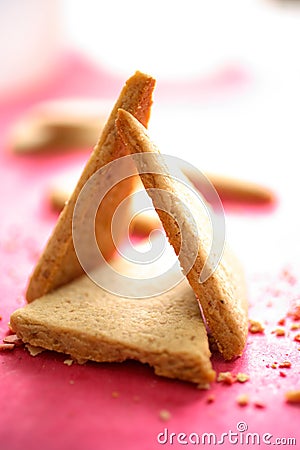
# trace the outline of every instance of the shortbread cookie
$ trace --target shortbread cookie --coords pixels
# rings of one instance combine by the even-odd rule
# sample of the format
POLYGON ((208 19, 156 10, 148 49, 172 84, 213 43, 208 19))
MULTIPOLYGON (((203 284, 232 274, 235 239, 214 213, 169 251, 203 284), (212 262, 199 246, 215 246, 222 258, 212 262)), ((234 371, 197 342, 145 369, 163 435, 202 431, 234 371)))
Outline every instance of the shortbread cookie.
MULTIPOLYGON (((98 143, 85 167, 76 187, 70 199, 64 209, 30 280, 26 296, 29 302, 45 294, 83 274, 83 270, 78 260, 74 247, 72 235, 72 221, 75 204, 82 188, 92 175, 99 169, 103 167, 116 158, 124 155, 126 151, 115 127, 115 121, 118 109, 123 107, 139 119, 146 126, 148 121, 152 102, 152 93, 155 83, 154 78, 138 72, 129 79, 123 89, 105 126, 98 143)), ((110 191, 101 204, 95 222, 95 229, 98 245, 104 258, 108 258, 115 252, 115 244, 111 236, 111 219, 117 207, 121 201, 129 196, 134 186, 134 176, 121 182, 110 191)), ((121 220, 119 224, 119 239, 121 239, 122 229, 126 232, 124 224, 121 220)), ((127 218, 123 217, 125 223, 127 218)))
POLYGON ((107 119, 107 105, 102 102, 98 102, 89 100, 64 99, 62 100, 56 100, 40 102, 36 104, 27 111, 13 127, 8 138, 8 145, 14 153, 25 155, 30 154, 60 153, 77 150, 88 149, 96 143, 107 119))
POLYGON ((13 313, 10 320, 10 326, 25 343, 67 354, 79 362, 90 360, 101 362, 121 362, 129 359, 133 359, 153 366, 156 374, 197 383, 201 387, 205 387, 216 378, 212 368, 206 330, 193 291, 185 280, 174 288, 157 297, 144 299, 131 299, 119 297, 105 291, 92 282, 87 276, 83 276, 34 301, 13 313))
POLYGON ((242 354, 247 336, 248 323, 247 316, 247 304, 245 290, 245 284, 241 269, 227 249, 223 253, 221 260, 213 274, 204 282, 200 283, 200 275, 209 254, 211 239, 210 223, 205 208, 199 208, 199 204, 189 189, 183 189, 183 185, 174 179, 160 157, 154 157, 160 153, 148 136, 145 128, 129 113, 120 109, 116 123, 119 133, 128 149, 132 154, 139 153, 152 153, 153 157, 135 161, 143 183, 151 198, 161 220, 169 240, 179 258, 180 264, 186 275, 189 282, 200 302, 205 319, 216 341, 219 350, 226 360, 242 354), (162 195, 162 191, 168 194, 166 198, 162 195), (177 224, 180 218, 182 228, 177 224), (181 238, 184 231, 184 239, 181 238), (194 260, 190 260, 194 254, 194 260))

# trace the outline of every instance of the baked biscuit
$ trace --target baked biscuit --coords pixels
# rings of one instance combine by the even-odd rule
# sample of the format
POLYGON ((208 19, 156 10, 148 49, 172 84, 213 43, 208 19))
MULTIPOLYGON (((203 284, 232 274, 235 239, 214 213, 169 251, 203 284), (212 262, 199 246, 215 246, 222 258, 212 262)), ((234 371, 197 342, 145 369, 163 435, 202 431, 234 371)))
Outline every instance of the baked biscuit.
POLYGON ((204 317, 222 355, 228 360, 241 354, 245 346, 248 328, 247 307, 245 284, 241 268, 235 259, 226 247, 216 270, 205 282, 200 282, 200 275, 209 254, 211 239, 210 223, 205 207, 201 208, 189 189, 183 189, 183 184, 176 181, 159 155, 159 151, 151 141, 144 126, 129 113, 120 109, 116 122, 118 131, 129 151, 133 154, 139 153, 150 154, 154 156, 135 160, 142 181, 157 211, 169 240, 179 258, 181 266, 191 286, 200 302, 204 317), (177 224, 180 217, 182 228, 177 224), (163 196, 162 192, 167 193, 167 196, 163 196), (165 212, 169 211, 172 215, 165 212))
MULTIPOLYGON (((72 221, 75 204, 81 190, 89 178, 99 169, 103 167, 113 160, 125 154, 126 150, 116 130, 115 121, 118 109, 122 108, 127 110, 135 116, 146 126, 149 118, 152 101, 152 92, 156 81, 149 76, 137 71, 126 83, 115 105, 92 154, 86 165, 74 191, 70 199, 64 208, 42 255, 36 266, 29 282, 26 297, 29 302, 65 284, 83 274, 84 272, 78 260, 74 247, 72 235, 72 221)), ((135 185, 134 176, 121 182, 111 190, 102 202, 97 214, 95 222, 95 229, 98 245, 105 259, 109 259, 115 251, 115 244, 112 238, 110 229, 112 216, 121 201, 129 196, 135 185)), ((125 230, 126 216, 124 222, 120 221, 119 228, 116 232, 120 240, 125 230)))
POLYGON ((193 291, 185 280, 174 288, 165 293, 155 297, 144 299, 139 298, 133 299, 119 297, 105 291, 92 282, 87 276, 83 276, 34 301, 13 313, 10 320, 11 328, 23 342, 50 350, 65 353, 81 363, 90 360, 101 362, 121 362, 131 358, 153 366, 156 374, 163 376, 197 383, 201 387, 207 387, 215 378, 215 373, 212 368, 206 330, 193 291))

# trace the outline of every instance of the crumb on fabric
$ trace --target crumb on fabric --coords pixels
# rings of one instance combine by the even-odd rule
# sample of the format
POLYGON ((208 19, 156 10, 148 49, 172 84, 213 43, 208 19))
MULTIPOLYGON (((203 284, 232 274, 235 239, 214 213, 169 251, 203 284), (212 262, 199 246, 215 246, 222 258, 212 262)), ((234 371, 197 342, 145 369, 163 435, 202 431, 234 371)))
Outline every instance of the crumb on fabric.
POLYGON ((163 409, 159 412, 159 416, 161 420, 166 421, 170 420, 171 416, 171 415, 169 411, 165 409, 163 409))
POLYGON ((68 366, 71 366, 73 364, 74 360, 72 359, 65 359, 63 363, 68 366))
POLYGON ((69 383, 69 384, 74 385, 75 381, 74 383, 74 380, 70 380, 69 383))
POLYGON ((14 349, 15 348, 15 344, 9 343, 0 343, 0 351, 10 351, 14 349))
POLYGON ((243 373, 238 373, 236 377, 236 380, 241 383, 247 382, 250 378, 251 377, 247 374, 243 373))
POLYGON ((217 378, 217 382, 225 384, 231 385, 236 382, 244 383, 250 379, 250 377, 248 374, 239 372, 236 376, 229 371, 225 372, 221 372, 219 373, 217 378))
POLYGON ((289 361, 284 361, 280 363, 279 363, 278 367, 281 369, 290 369, 288 368, 292 367, 292 363, 289 361))
POLYGON ((261 400, 257 399, 256 401, 255 399, 253 403, 256 408, 261 409, 265 408, 266 406, 266 404, 261 400))
POLYGON ((290 368, 292 364, 291 363, 290 361, 285 361, 281 362, 278 366, 280 368, 290 368))
POLYGON ((214 394, 210 394, 207 398, 206 401, 209 405, 210 404, 214 402, 215 400, 215 396, 214 394))
POLYGON ((291 323, 290 329, 293 331, 300 329, 300 323, 293 323, 292 325, 291 323))
POLYGON ((119 392, 115 391, 112 392, 112 397, 114 398, 118 398, 119 396, 119 392))
POLYGON ((291 308, 288 312, 287 315, 289 317, 293 320, 298 321, 300 321, 300 303, 299 298, 297 301, 291 308))
POLYGON ((296 342, 300 342, 300 333, 295 336, 294 337, 294 341, 296 342))
POLYGON ((4 343, 14 344, 15 346, 19 346, 23 345, 23 341, 19 338, 18 338, 16 334, 13 334, 6 336, 3 340, 4 343))
POLYGON ((292 391, 287 391, 285 394, 286 401, 289 403, 300 403, 300 390, 290 390, 292 391))
POLYGON ((276 335, 277 337, 281 337, 285 336, 285 330, 282 328, 277 328, 273 330, 272 331, 271 333, 276 335))
POLYGON ((261 322, 254 320, 249 320, 249 332, 254 334, 259 333, 263 333, 264 331, 264 327, 261 323, 261 322))
POLYGON ((210 384, 208 383, 204 384, 199 384, 197 385, 197 389, 202 390, 209 390, 210 388, 210 384))
POLYGON ((34 357, 43 352, 46 349, 39 347, 33 346, 29 344, 26 344, 25 346, 28 351, 30 355, 34 357))
POLYGON ((283 378, 287 377, 287 374, 285 372, 281 371, 279 373, 280 377, 284 377, 283 378))
POLYGON ((286 319, 284 318, 280 318, 282 319, 278 320, 277 324, 281 326, 284 326, 286 321, 286 319))
POLYGON ((221 372, 219 373, 217 378, 217 382, 221 382, 225 384, 231 385, 235 382, 236 378, 233 376, 231 372, 227 371, 228 372, 221 372))
POLYGON ((249 403, 249 395, 247 394, 240 394, 236 399, 237 404, 240 406, 247 406, 249 403))

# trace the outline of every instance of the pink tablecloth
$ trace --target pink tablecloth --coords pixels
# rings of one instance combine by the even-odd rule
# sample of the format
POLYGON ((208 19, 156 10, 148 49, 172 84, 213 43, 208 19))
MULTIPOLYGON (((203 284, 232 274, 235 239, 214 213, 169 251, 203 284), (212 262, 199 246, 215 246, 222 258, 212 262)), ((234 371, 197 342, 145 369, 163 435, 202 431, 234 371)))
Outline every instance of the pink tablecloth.
MULTIPOLYGON (((264 334, 250 334, 244 356, 228 364, 218 357, 212 358, 215 371, 245 372, 251 376, 249 382, 230 385, 215 382, 210 391, 201 391, 189 384, 156 377, 150 367, 134 362, 119 364, 92 364, 67 366, 63 363, 65 356, 47 352, 32 358, 23 347, 10 352, 0 353, 0 448, 4 450, 36 449, 51 450, 88 450, 113 449, 148 450, 161 447, 182 448, 180 440, 188 442, 187 447, 197 441, 195 434, 216 433, 205 440, 222 443, 221 433, 228 433, 224 438, 223 448, 241 448, 248 438, 250 448, 262 448, 270 443, 276 445, 276 438, 295 439, 300 446, 299 417, 299 406, 287 404, 284 396, 286 391, 300 388, 300 344, 293 340, 297 332, 290 330, 290 320, 285 324, 286 336, 278 337, 272 332, 281 318, 285 317, 291 302, 300 296, 299 279, 292 264, 275 271, 256 272, 254 261, 250 259, 246 270, 249 275, 250 316, 261 320, 266 326, 264 334), (243 407, 237 404, 237 397, 242 394, 249 394, 249 404, 243 407), (290 368, 272 368, 278 365, 286 360, 292 364, 290 368), (162 410, 170 412, 170 420, 163 420, 162 410), (253 438, 257 444, 250 446, 253 438)), ((123 82, 104 76, 101 84, 101 74, 77 60, 71 59, 51 86, 45 87, 30 97, 1 106, 0 163, 1 232, 0 239, 0 338, 6 335, 10 313, 24 303, 24 290, 31 270, 56 220, 45 199, 46 190, 53 177, 73 167, 82 165, 87 157, 86 153, 38 157, 30 156, 19 157, 11 155, 5 145, 5 134, 11 124, 31 102, 48 97, 79 94, 99 97, 114 98, 123 82)), ((283 211, 280 204, 276 211, 255 213, 264 215, 271 228, 274 220, 279 218, 283 211)), ((234 222, 242 227, 253 213, 238 215, 235 211, 234 222)))

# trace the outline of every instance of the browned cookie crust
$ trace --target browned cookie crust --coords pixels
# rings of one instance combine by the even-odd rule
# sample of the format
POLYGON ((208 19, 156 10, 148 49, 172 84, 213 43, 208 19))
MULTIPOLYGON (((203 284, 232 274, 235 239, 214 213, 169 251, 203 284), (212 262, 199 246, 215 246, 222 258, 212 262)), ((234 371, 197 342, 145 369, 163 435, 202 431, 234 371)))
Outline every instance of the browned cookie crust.
POLYGON ((36 346, 65 353, 80 362, 91 360, 99 362, 119 362, 129 359, 134 359, 153 366, 157 375, 193 382, 204 388, 215 379, 215 373, 211 366, 207 335, 193 291, 185 280, 173 289, 156 297, 144 299, 131 299, 118 297, 105 291, 96 285, 85 275, 34 301, 13 313, 11 317, 11 327, 24 342, 36 346))
MULTIPOLYGON (((152 94, 155 83, 154 78, 137 71, 126 83, 114 107, 97 144, 89 160, 86 165, 75 189, 64 209, 40 259, 37 264, 31 277, 27 291, 26 297, 29 302, 45 294, 83 274, 83 270, 78 261, 74 247, 72 236, 72 220, 75 205, 80 192, 87 181, 96 171, 115 159, 125 154, 126 150, 118 135, 115 124, 118 109, 123 108, 131 113, 146 126, 149 118, 152 101, 152 94)), ((115 246, 110 233, 111 219, 119 203, 131 193, 135 184, 134 176, 117 185, 104 200, 97 214, 96 222, 96 233, 99 247, 104 257, 109 259, 114 252, 115 246)), ((124 225, 120 223, 120 234, 124 225)))
MULTIPOLYGON (((151 198, 163 225, 169 240, 179 258, 182 268, 188 272, 186 276, 200 302, 205 319, 217 343, 219 350, 226 360, 241 355, 245 346, 248 328, 246 292, 242 270, 232 254, 226 248, 218 266, 214 273, 203 284, 199 280, 201 272, 208 255, 210 244, 209 225, 206 211, 197 204, 193 196, 172 178, 165 164, 156 158, 149 158, 141 162, 140 168, 138 158, 136 162, 138 172, 147 172, 140 175, 141 179, 151 198), (162 200, 161 191, 167 192, 183 202, 172 201, 166 204, 166 210, 172 210, 173 217, 160 209, 162 200), (185 251, 179 254, 183 235, 174 217, 182 219, 185 235, 185 251), (189 245, 195 253, 195 261, 189 271, 189 245), (197 224, 191 222, 191 215, 187 214, 188 209, 192 212, 197 224), (156 174, 158 168, 160 175, 156 174), (182 207, 187 204, 187 209, 182 207)), ((129 113, 120 109, 116 122, 119 133, 128 149, 132 154, 139 153, 160 153, 151 141, 144 126, 129 113)))

